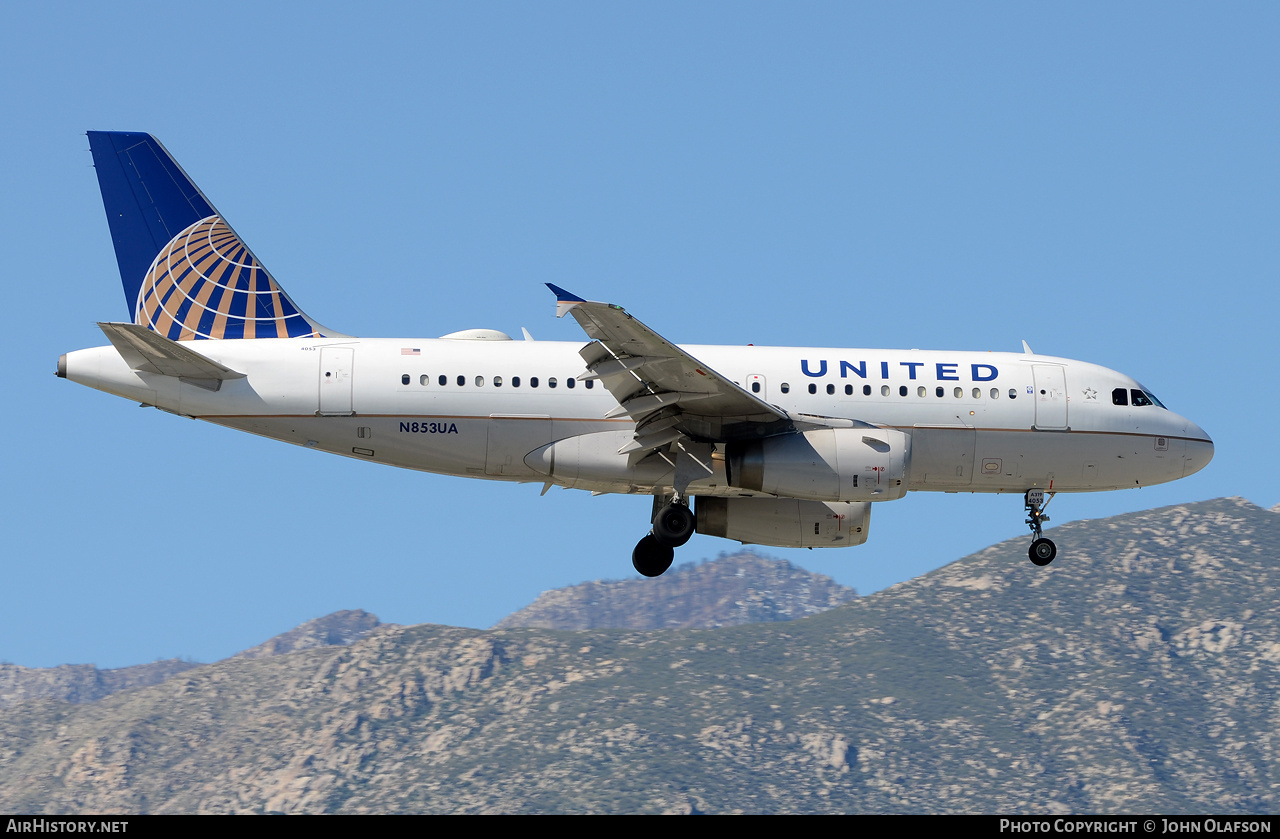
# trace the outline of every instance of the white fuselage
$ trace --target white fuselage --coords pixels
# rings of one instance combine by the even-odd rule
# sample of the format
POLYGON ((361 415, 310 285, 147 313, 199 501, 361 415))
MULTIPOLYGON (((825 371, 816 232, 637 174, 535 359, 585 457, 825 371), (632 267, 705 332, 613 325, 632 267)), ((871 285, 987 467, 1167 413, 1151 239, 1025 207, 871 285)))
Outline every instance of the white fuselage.
MULTIPOLYGON (((537 481, 604 492, 649 492, 671 479, 668 463, 616 453, 631 437, 635 425, 626 417, 604 418, 618 403, 600 383, 575 380, 585 370, 579 343, 450 339, 319 339, 201 340, 200 353, 246 376, 224 381, 216 391, 169 376, 133 371, 111 346, 68 353, 65 376, 79 383, 172 412, 336 454, 437 473, 500 480, 537 481), (570 469, 554 466, 548 445, 581 437, 581 459, 570 469)), ((1143 389, 1132 377, 1089 363, 1029 354, 761 347, 685 346, 683 350, 767 402, 796 414, 851 419, 902 431, 911 437, 908 489, 954 492, 1020 492, 1034 487, 1067 492, 1115 489, 1172 481, 1201 469, 1212 458, 1212 441, 1196 424, 1158 405, 1112 404, 1115 390, 1143 389)), ((689 492, 700 495, 742 494, 726 484, 722 462, 714 474, 690 484, 689 492)))

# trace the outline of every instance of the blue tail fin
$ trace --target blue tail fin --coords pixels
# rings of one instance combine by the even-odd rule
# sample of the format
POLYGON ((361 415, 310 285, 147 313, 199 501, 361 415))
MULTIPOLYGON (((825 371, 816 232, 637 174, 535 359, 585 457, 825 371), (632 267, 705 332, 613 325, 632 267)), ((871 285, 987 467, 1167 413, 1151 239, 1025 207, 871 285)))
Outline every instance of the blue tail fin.
POLYGON ((88 136, 126 297, 134 322, 173 340, 324 336, 335 334, 303 314, 155 137, 144 133, 90 131, 88 136))

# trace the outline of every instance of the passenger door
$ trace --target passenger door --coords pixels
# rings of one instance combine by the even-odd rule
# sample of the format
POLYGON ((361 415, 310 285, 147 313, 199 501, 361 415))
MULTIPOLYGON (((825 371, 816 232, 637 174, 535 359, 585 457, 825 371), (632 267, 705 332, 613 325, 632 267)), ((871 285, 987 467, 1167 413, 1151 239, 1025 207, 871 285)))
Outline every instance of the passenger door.
POLYGON ((1068 426, 1068 405, 1064 367, 1053 365, 1033 365, 1036 414, 1034 427, 1038 430, 1066 430, 1068 426))
POLYGON ((344 416, 353 414, 353 347, 322 347, 320 354, 319 391, 318 415, 344 416))

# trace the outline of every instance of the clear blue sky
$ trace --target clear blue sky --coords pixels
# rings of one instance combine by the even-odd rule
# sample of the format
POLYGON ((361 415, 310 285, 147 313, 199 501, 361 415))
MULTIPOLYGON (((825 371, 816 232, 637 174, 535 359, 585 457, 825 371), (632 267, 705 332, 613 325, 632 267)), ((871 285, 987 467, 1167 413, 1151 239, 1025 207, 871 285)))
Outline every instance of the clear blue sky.
MULTIPOLYGON (((105 342, 93 322, 128 317, 83 131, 115 128, 156 133, 307 313, 351 335, 430 336, 478 326, 550 340, 583 340, 571 319, 557 321, 544 281, 625 306, 674 342, 1016 350, 1024 337, 1037 352, 1094 361, 1130 373, 1216 438, 1217 458, 1204 473, 1164 487, 1056 499, 1053 523, 1234 494, 1268 507, 1278 502, 1276 280, 1280 270, 1280 7, 1273 3, 715 3, 191 4, 7 3, 0 12, 0 227, 10 300, 3 341, 9 369, 3 449, 0 659, 34 667, 88 661, 108 668, 179 655, 212 661, 333 609, 366 608, 388 621, 485 627, 554 586, 631 575, 630 548, 647 527, 648 500, 438 477, 357 463, 181 419, 54 378, 59 353, 105 342)), ((869 593, 1025 531, 1019 496, 914 495, 876 507, 868 545, 839 551, 768 551, 869 593)), ((679 559, 708 558, 737 544, 696 536, 679 559)), ((1008 573, 1035 572, 1015 554, 1008 573)))

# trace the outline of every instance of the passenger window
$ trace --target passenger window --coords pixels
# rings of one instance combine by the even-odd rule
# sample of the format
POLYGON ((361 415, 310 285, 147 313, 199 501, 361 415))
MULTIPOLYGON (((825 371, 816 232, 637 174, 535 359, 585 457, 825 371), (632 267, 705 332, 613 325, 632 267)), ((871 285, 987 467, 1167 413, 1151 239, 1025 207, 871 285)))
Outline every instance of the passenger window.
POLYGON ((781 392, 785 394, 790 392, 789 391, 790 388, 788 383, 783 382, 780 386, 781 392))
POLYGON ((594 380, 588 380, 584 382, 587 389, 592 389, 594 386, 594 380))
POLYGON ((1008 395, 1011 400, 1017 398, 1017 390, 1014 388, 1010 388, 1008 394, 1008 395))
POLYGON ((516 376, 513 376, 511 382, 511 387, 516 388, 520 386, 520 377, 516 376))
POLYGON ((503 380, 501 376, 493 376, 493 387, 501 387, 503 383, 503 380))
POLYGON ((907 396, 908 392, 908 387, 902 384, 899 388, 899 395, 903 397, 907 396))
POLYGON ((846 384, 844 389, 845 395, 853 395, 853 386, 850 384, 846 384))
POLYGON ((570 389, 574 389, 576 385, 576 379, 572 377, 566 380, 566 387, 570 389))
POLYGON ((917 389, 917 393, 918 397, 925 397, 927 394, 927 390, 925 386, 919 386, 917 389))
POLYGON ((751 385, 751 389, 753 393, 759 393, 761 389, 760 383, 758 381, 754 381, 751 385))
POLYGON ((816 385, 817 384, 811 383, 808 386, 808 392, 811 394, 816 394, 817 390, 816 385))
POLYGON ((1131 389, 1132 405, 1136 407, 1153 405, 1153 403, 1142 390, 1131 389))
POLYGON ((461 375, 457 375, 457 386, 465 386, 465 376, 461 375))
POLYGON ((941 386, 937 386, 935 390, 935 394, 938 398, 942 398, 945 394, 945 389, 941 386))
POLYGON ((1112 397, 1113 405, 1122 406, 1128 406, 1128 393, 1126 388, 1117 388, 1113 390, 1112 397))
POLYGON ((882 385, 881 392, 882 397, 886 397, 890 395, 890 387, 887 385, 882 385))
POLYGON ((553 389, 557 387, 557 379, 554 377, 550 377, 548 380, 548 387, 553 389))
POLYGON ((833 395, 835 392, 835 388, 834 384, 828 384, 826 387, 826 391, 828 395, 833 395))
POLYGON ((408 385, 411 380, 410 374, 403 374, 401 378, 402 385, 408 385))
POLYGON ((955 387, 953 393, 955 398, 962 398, 963 394, 963 389, 960 387, 955 387))
POLYGON ((484 376, 475 376, 475 386, 480 387, 484 385, 484 376))
POLYGON ((872 390, 870 385, 863 385, 863 396, 867 396, 871 395, 872 390))
POLYGON ((429 377, 426 373, 420 376, 420 386, 427 386, 429 383, 429 377))
POLYGON ((975 387, 972 391, 972 395, 973 399, 977 400, 981 398, 981 392, 980 388, 975 387))
POLYGON ((530 377, 530 387, 537 388, 539 385, 539 381, 538 377, 530 377))
POLYGON ((442 386, 447 385, 447 377, 444 375, 440 375, 438 378, 438 384, 442 386))
POLYGON ((990 392, 990 397, 993 399, 999 399, 999 392, 998 388, 993 387, 990 392))

